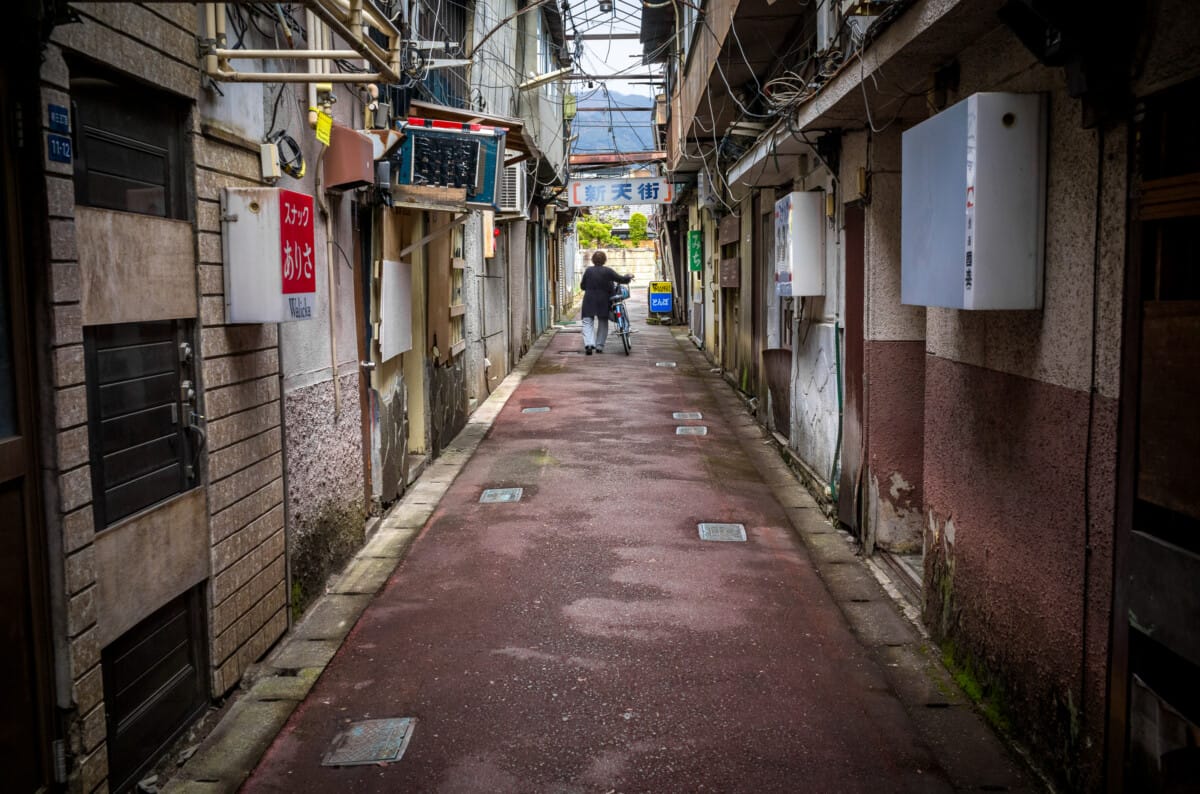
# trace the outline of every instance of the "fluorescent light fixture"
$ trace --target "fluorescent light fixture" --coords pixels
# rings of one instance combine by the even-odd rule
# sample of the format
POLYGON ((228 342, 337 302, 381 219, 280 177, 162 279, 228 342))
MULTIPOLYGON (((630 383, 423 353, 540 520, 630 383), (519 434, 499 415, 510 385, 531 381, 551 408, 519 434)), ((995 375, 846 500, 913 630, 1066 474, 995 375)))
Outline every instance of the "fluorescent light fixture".
POLYGON ((555 71, 535 76, 520 85, 519 89, 523 91, 538 87, 547 83, 557 80, 570 74, 573 68, 569 66, 555 71))

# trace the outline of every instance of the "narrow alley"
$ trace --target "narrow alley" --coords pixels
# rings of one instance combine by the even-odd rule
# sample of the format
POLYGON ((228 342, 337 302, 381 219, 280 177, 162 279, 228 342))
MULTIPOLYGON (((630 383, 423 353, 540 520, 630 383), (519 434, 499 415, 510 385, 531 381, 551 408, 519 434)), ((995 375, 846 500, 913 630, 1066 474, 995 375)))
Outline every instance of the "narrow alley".
POLYGON ((644 324, 644 302, 634 310, 636 334, 631 355, 581 356, 579 334, 565 327, 551 338, 441 498, 432 516, 249 779, 245 792, 432 791, 871 791, 1034 790, 959 694, 924 657, 930 652, 840 536, 836 535, 733 393, 678 331, 644 324), (322 766, 337 734, 354 722, 386 718, 415 720, 406 752, 393 764, 322 766), (744 524, 746 542, 707 542, 698 535, 702 522, 744 524), (519 502, 484 503, 480 494, 494 488, 520 489, 519 502))

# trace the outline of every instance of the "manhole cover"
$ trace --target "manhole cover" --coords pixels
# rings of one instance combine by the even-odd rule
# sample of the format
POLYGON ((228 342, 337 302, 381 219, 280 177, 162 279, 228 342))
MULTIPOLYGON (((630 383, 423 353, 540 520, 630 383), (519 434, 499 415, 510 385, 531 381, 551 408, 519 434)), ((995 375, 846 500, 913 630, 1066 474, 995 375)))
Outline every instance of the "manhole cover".
POLYGON ((385 763, 399 761, 405 752, 415 726, 415 719, 410 718, 368 720, 352 724, 336 736, 322 762, 322 766, 346 766, 385 763))
POLYGON ((737 542, 743 542, 747 540, 744 525, 739 523, 700 523, 698 526, 700 539, 708 541, 737 542))
POLYGON ((698 420, 703 418, 701 412, 674 412, 672 415, 674 420, 698 420))
POLYGON ((677 426, 676 431, 676 435, 691 435, 700 436, 707 435, 707 426, 677 426))
POLYGON ((530 407, 522 409, 522 413, 527 414, 550 412, 550 407, 530 407))
POLYGON ((656 367, 675 368, 676 366, 676 362, 670 361, 666 362, 656 362, 656 367))
POLYGON ((482 503, 494 503, 517 502, 521 500, 523 493, 523 488, 503 488, 499 489, 488 489, 484 490, 479 501, 482 503))

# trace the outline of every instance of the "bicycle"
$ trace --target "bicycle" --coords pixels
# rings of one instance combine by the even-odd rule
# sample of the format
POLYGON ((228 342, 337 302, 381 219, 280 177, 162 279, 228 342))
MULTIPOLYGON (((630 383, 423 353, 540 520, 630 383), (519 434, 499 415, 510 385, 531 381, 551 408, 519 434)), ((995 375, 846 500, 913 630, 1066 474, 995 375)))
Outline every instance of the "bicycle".
POLYGON ((627 308, 624 302, 630 297, 630 291, 627 285, 617 284, 610 299, 610 321, 615 323, 617 333, 621 338, 625 354, 629 356, 632 346, 632 330, 627 308))

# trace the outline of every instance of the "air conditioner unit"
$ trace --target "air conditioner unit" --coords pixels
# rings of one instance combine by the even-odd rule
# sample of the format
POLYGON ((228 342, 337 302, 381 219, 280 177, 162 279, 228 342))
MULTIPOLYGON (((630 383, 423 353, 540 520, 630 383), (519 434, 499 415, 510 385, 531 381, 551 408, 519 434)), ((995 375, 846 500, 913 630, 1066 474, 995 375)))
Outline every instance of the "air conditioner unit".
POLYGON ((500 214, 506 216, 525 216, 527 211, 526 183, 524 163, 517 163, 505 166, 501 186, 498 203, 500 214))

